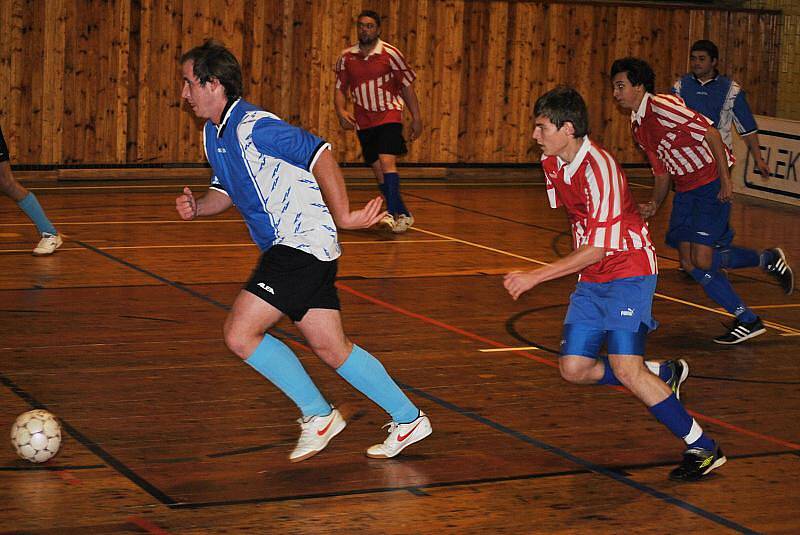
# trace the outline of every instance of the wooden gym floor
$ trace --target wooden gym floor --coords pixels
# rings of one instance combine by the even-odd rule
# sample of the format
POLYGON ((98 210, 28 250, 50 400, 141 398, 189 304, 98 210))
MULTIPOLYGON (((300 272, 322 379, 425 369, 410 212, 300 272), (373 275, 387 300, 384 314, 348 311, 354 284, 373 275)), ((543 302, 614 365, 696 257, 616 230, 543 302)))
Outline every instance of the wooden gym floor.
MULTIPOLYGON (((800 528, 800 368, 800 293, 787 298, 761 271, 745 270, 730 274, 736 288, 770 326, 767 334, 741 346, 726 348, 710 342, 728 318, 677 270, 674 251, 659 246, 661 275, 654 307, 661 326, 648 340, 650 358, 684 357, 692 368, 682 396, 699 423, 721 442, 730 461, 713 476, 694 485, 669 482, 666 474, 680 460, 683 447, 629 394, 612 388, 571 386, 557 376, 556 351, 573 277, 547 283, 514 303, 502 287, 504 272, 548 262, 567 253, 571 245, 563 212, 548 209, 541 180, 525 184, 411 183, 403 190, 419 226, 398 237, 371 231, 343 232, 339 284, 345 327, 350 337, 379 357, 396 380, 431 417, 435 433, 394 460, 369 460, 362 451, 385 437, 385 415, 310 354, 289 322, 282 322, 273 333, 291 343, 327 397, 345 413, 350 426, 319 456, 293 465, 286 458, 298 435, 297 414, 286 398, 227 350, 220 335, 225 314, 259 255, 235 211, 192 223, 178 222, 173 202, 183 183, 51 184, 34 188, 47 212, 68 239, 56 255, 38 259, 29 254, 36 240, 33 227, 9 199, 0 197, 0 431, 30 407, 46 407, 60 417, 66 434, 59 457, 40 467, 16 459, 10 445, 0 447, 0 533, 64 534, 135 533, 616 533, 741 532, 796 533, 800 528)), ((755 247, 781 245, 797 266, 800 259, 799 209, 736 197, 733 220, 738 244, 755 247)), ((352 204, 363 204, 376 189, 358 184, 350 189, 352 204)), ((658 244, 662 243, 668 209, 651 225, 658 244)), ((649 184, 632 182, 639 199, 649 196, 649 184)))

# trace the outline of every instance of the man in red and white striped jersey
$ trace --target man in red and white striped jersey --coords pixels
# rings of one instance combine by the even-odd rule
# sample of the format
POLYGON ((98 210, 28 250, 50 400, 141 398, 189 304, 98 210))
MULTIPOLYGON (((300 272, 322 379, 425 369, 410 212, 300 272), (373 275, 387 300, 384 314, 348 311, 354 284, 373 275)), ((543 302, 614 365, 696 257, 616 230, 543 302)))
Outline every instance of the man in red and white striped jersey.
POLYGON ((655 75, 651 67, 641 59, 628 57, 616 60, 611 69, 614 98, 625 109, 631 110, 631 125, 634 138, 647 155, 656 180, 652 200, 639 208, 646 219, 654 215, 668 194, 671 180, 676 190, 666 240, 667 244, 678 249, 682 268, 701 284, 706 294, 736 318, 728 332, 713 341, 722 344, 736 344, 765 333, 764 325, 734 291, 723 269, 759 266, 779 281, 788 294, 793 288, 793 274, 782 251, 776 248, 761 252, 732 245, 733 231, 729 224, 732 190, 729 168, 732 162, 732 156, 712 122, 700 113, 686 107, 682 99, 674 95, 654 94, 655 75))
POLYGON ((402 112, 406 104, 412 116, 410 138, 411 142, 419 137, 422 127, 418 101, 413 86, 416 75, 398 49, 380 39, 381 18, 375 11, 361 11, 357 19, 358 43, 343 51, 335 67, 337 79, 334 94, 334 104, 341 126, 346 129, 356 129, 365 162, 371 166, 386 201, 388 214, 381 223, 395 233, 405 232, 415 221, 406 207, 401 197, 396 163, 397 157, 407 152, 403 135, 402 112), (347 95, 353 100, 354 114, 347 109, 347 95))
POLYGON ((680 386, 688 374, 688 365, 682 360, 657 363, 644 361, 645 338, 658 324, 652 316, 652 303, 657 277, 656 255, 646 224, 638 212, 622 169, 612 156, 588 138, 588 114, 584 101, 578 92, 568 87, 559 87, 540 97, 534 105, 535 128, 533 136, 543 151, 542 163, 550 206, 565 206, 572 229, 575 250, 546 266, 529 271, 512 272, 505 276, 504 285, 514 299, 544 282, 578 272, 579 281, 570 301, 564 324, 559 362, 560 376, 573 384, 623 385, 647 406, 653 416, 689 446, 683 464, 669 474, 673 480, 696 480, 727 462, 722 452, 686 411, 678 399, 680 386), (603 345, 607 347, 608 357, 599 354, 603 345), (696 455, 687 453, 696 449, 704 453, 696 455))

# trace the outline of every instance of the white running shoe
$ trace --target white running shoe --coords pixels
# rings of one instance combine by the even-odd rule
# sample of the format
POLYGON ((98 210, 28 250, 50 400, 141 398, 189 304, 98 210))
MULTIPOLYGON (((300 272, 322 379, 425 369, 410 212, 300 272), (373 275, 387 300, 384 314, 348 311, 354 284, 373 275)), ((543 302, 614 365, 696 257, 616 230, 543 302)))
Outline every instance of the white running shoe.
POLYGON ((63 244, 63 238, 58 234, 43 233, 40 241, 33 251, 33 255, 38 256, 49 255, 55 252, 55 250, 63 244))
POLYGON ((346 422, 337 409, 333 408, 331 413, 326 416, 313 416, 306 419, 302 418, 298 419, 301 427, 301 434, 296 447, 289 456, 290 462, 299 462, 307 459, 315 455, 324 449, 333 437, 342 431, 346 426, 346 422))
POLYGON ((403 233, 407 231, 413 225, 415 220, 412 215, 400 214, 395 220, 395 224, 392 230, 393 233, 403 233))
POLYGON ((390 422, 383 427, 389 427, 389 435, 383 443, 371 446, 366 452, 366 455, 371 458, 378 458, 382 459, 394 457, 407 447, 429 436, 432 432, 432 427, 428 418, 421 410, 418 418, 411 422, 404 424, 400 424, 396 422, 390 422))
POLYGON ((383 230, 387 230, 393 232, 396 224, 394 217, 390 214, 386 214, 378 223, 378 228, 383 230))

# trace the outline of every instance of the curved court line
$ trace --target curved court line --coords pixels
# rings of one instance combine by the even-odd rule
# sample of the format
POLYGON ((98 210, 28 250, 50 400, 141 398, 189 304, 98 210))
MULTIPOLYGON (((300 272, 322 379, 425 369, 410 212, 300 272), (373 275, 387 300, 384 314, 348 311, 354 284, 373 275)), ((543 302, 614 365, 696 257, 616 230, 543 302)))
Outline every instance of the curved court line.
MULTIPOLYGON (((491 247, 431 231, 414 226, 409 229, 412 230, 445 239, 508 256, 520 259, 543 266, 550 263, 491 247)), ((734 317, 732 314, 696 303, 656 292, 654 295, 665 300, 671 301, 724 316, 734 317)), ((767 321, 763 321, 764 325, 771 327, 776 330, 796 335, 800 335, 800 330, 777 323, 767 321)))
MULTIPOLYGON (((338 281, 336 285, 339 289, 393 311, 439 327, 494 347, 506 349, 507 345, 434 319, 405 309, 356 290, 338 281)), ((713 423, 732 431, 755 438, 760 439, 795 450, 800 450, 800 445, 789 441, 752 431, 691 410, 686 410, 695 418, 713 423)), ((558 368, 558 363, 550 359, 546 359, 525 351, 520 351, 515 354, 521 355, 529 359, 546 365, 552 368, 558 368)), ((628 391, 621 387, 615 387, 614 389, 623 392, 628 391)))

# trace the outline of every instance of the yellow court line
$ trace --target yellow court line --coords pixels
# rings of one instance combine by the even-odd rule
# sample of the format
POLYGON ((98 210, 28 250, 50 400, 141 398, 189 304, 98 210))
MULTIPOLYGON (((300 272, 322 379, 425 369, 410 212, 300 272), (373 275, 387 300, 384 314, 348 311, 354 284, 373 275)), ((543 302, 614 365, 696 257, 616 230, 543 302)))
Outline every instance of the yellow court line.
POLYGON ((800 303, 795 304, 786 304, 766 305, 752 306, 748 306, 748 308, 755 309, 770 309, 791 308, 795 308, 800 307, 800 303))
MULTIPOLYGON (((410 228, 413 230, 442 238, 449 238, 454 241, 478 248, 517 258, 541 265, 550 265, 545 262, 506 251, 463 240, 423 229, 415 226, 410 228)), ((654 295, 663 299, 721 315, 731 317, 735 317, 726 311, 722 311, 696 303, 669 296, 656 292, 654 295)), ((787 333, 800 334, 798 330, 784 325, 772 322, 764 321, 763 324, 775 329, 787 333)))
POLYGON ((536 346, 525 346, 521 347, 496 348, 482 349, 478 349, 479 352, 489 353, 500 352, 507 352, 535 350, 541 350, 541 348, 536 346))
POLYGON ((792 332, 790 333, 781 333, 780 336, 792 337, 795 336, 800 336, 800 332, 792 332))

